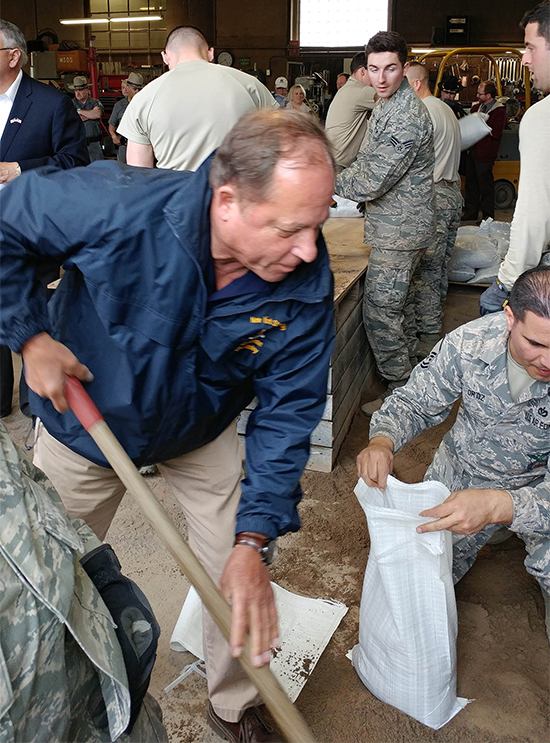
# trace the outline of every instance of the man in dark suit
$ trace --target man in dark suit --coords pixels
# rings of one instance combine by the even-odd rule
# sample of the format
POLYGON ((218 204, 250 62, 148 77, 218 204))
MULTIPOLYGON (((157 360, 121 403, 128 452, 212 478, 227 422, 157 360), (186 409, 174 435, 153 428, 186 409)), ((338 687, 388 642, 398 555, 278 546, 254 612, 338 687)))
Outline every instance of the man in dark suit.
MULTIPOLYGON (((0 19, 0 190, 26 170, 51 165, 66 169, 89 163, 84 127, 69 97, 58 90, 34 80, 21 71, 27 60, 26 44, 23 33, 13 24, 0 19)), ((11 412, 13 385, 13 371, 11 353, 8 348, 1 346, 0 351, 0 418, 11 412)), ((44 264, 40 277, 44 286, 58 276, 58 265, 44 264)))

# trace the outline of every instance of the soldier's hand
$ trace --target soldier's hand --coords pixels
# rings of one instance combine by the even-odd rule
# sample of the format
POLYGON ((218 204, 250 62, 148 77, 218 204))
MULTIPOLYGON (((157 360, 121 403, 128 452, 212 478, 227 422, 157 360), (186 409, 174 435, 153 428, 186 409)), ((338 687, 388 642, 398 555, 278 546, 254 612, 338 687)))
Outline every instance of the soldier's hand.
POLYGON ((357 458, 357 474, 371 487, 376 487, 381 490, 385 490, 388 476, 393 470, 393 443, 389 438, 382 436, 372 438, 367 448, 360 452, 357 458))
POLYGON ((446 529, 459 534, 472 534, 479 531, 489 524, 496 523, 507 525, 512 524, 514 513, 512 498, 507 491, 493 489, 468 489, 454 492, 441 504, 433 508, 425 510, 418 515, 422 517, 434 518, 438 520, 417 527, 417 532, 421 533, 446 529))
POLYGON ((25 372, 25 378, 29 387, 39 396, 50 399, 56 410, 61 413, 66 412, 69 408, 64 391, 67 376, 74 376, 85 382, 93 381, 93 376, 89 369, 78 361, 76 357, 67 347, 51 338, 49 334, 43 332, 33 337, 23 346, 22 350, 25 372))
POLYGON ((233 657, 240 657, 247 630, 250 635, 250 660, 254 666, 259 667, 268 663, 271 658, 271 648, 279 646, 276 609, 269 574, 258 552, 244 545, 236 545, 225 567, 220 584, 223 595, 232 605, 232 621, 230 643, 233 657))

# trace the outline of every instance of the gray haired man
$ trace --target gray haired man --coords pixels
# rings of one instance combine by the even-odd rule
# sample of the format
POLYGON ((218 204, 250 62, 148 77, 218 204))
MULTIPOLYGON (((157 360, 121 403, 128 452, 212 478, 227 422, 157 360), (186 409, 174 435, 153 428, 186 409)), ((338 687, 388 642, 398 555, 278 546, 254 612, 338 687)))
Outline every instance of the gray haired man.
POLYGON ((88 381, 90 394, 137 466, 158 464, 187 517, 190 545, 232 604, 233 624, 230 647, 209 615, 204 620, 206 661, 211 705, 208 721, 225 738, 238 741, 253 728, 250 743, 269 740, 255 692, 236 659, 250 627, 253 665, 262 666, 271 660, 270 648, 278 643, 276 611, 266 565, 276 537, 299 528, 300 478, 308 458, 310 436, 323 414, 333 337, 333 281, 320 226, 327 217, 334 186, 334 170, 329 145, 319 125, 298 113, 266 108, 245 113, 212 157, 195 172, 119 167, 114 162, 28 180, 12 186, 3 212, 1 333, 13 350, 22 349, 33 411, 42 420, 35 445, 35 463, 49 475, 72 517, 80 514, 102 539, 126 490, 74 416, 60 414, 67 410, 64 388, 66 374, 88 381), (42 253, 58 254, 67 268, 49 314, 33 292, 33 266, 38 242, 42 253), (246 478, 242 481, 242 454, 234 419, 256 395, 259 402, 248 422, 246 436, 246 478), (53 225, 50 215, 64 208, 63 232, 53 225))

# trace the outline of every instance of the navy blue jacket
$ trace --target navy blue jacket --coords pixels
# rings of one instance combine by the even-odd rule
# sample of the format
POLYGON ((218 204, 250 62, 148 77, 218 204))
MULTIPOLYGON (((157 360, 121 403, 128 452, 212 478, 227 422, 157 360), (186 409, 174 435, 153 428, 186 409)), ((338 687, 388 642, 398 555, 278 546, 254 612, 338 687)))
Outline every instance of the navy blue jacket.
POLYGON ((86 146, 84 126, 74 108, 71 98, 55 88, 34 80, 24 73, 0 142, 0 162, 18 162, 22 171, 28 170, 47 165, 54 165, 63 169, 68 169, 89 164, 89 157, 86 146))
MULTIPOLYGON (((312 264, 303 264, 281 282, 268 283, 249 273, 242 294, 237 280, 209 300, 208 279, 211 266, 208 174, 209 160, 195 173, 131 168, 104 161, 66 172, 36 171, 19 177, 5 192, 2 228, 2 341, 16 351, 31 337, 44 330, 69 347, 96 376, 88 391, 136 465, 167 460, 208 443, 221 433, 256 394, 259 403, 249 419, 246 437, 247 477, 243 484, 237 531, 256 531, 273 537, 299 527, 296 505, 301 495, 299 480, 308 458, 310 435, 322 416, 333 337, 333 283, 324 239, 318 236, 318 256, 312 264), (67 271, 47 310, 33 281, 33 262, 44 255, 62 258, 67 271)), ((33 396, 31 406, 52 435, 78 453, 104 466, 107 462, 72 413, 58 414, 49 401, 33 396)))

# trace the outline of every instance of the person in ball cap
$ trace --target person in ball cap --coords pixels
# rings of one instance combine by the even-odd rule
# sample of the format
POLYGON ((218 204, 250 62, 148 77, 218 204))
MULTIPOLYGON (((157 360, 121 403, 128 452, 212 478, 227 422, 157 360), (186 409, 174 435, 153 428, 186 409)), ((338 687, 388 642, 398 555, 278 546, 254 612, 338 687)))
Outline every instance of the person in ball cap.
POLYGON ((127 79, 122 81, 121 89, 124 97, 117 101, 114 106, 109 121, 109 133, 114 144, 117 149, 117 160, 126 164, 126 159, 127 139, 117 133, 117 129, 127 108, 129 103, 137 92, 142 89, 144 82, 141 74, 134 72, 130 72, 127 79))
POLYGON ((277 102, 281 107, 285 107, 287 102, 288 85, 288 81, 286 77, 280 75, 275 81, 275 91, 273 92, 273 96, 277 102))
POLYGON ((462 106, 456 98, 457 95, 463 88, 458 77, 448 74, 442 78, 438 85, 441 98, 453 111, 457 119, 463 118, 466 114, 462 106))

